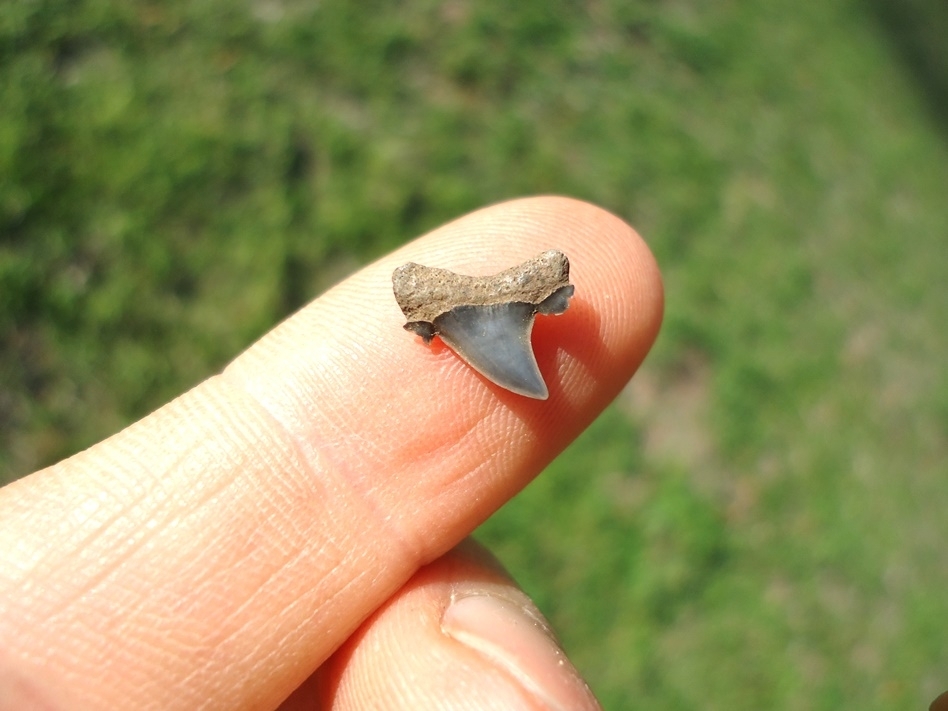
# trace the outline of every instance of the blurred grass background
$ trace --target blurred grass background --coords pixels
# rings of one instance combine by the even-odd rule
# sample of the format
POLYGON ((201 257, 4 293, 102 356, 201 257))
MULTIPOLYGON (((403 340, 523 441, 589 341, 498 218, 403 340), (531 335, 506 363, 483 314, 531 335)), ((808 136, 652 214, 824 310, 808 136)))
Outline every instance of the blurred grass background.
POLYGON ((921 709, 948 686, 948 387, 945 364, 948 342, 948 11, 942 3, 913 0, 710 2, 705 0, 413 2, 10 0, 0 3, 0 483, 87 447, 214 372, 270 327, 358 265, 443 222, 492 201, 552 191, 595 201, 633 223, 651 243, 666 276, 667 316, 657 347, 627 391, 548 471, 479 532, 550 616, 570 652, 609 709, 921 709))

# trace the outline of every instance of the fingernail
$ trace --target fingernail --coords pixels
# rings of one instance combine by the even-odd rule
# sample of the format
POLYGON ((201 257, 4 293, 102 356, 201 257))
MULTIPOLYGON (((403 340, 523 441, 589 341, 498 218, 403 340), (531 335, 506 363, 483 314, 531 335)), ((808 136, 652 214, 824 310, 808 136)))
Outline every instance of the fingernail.
POLYGON ((551 711, 597 710, 601 708, 590 690, 557 643, 548 624, 526 595, 511 595, 510 588, 457 591, 442 618, 442 630, 449 636, 475 651, 514 678, 524 690, 551 711))

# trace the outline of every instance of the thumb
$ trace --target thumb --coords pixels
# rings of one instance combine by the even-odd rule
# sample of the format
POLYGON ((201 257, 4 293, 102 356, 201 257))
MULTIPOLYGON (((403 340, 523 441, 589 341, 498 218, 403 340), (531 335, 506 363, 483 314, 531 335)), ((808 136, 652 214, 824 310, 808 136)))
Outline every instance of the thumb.
POLYGON ((470 538, 443 557, 419 570, 410 581, 366 622, 329 661, 280 708, 285 711, 319 708, 333 711, 384 708, 394 711, 453 708, 481 709, 520 708, 584 711, 600 708, 585 682, 564 654, 547 622, 528 596, 520 590, 489 552, 470 538))

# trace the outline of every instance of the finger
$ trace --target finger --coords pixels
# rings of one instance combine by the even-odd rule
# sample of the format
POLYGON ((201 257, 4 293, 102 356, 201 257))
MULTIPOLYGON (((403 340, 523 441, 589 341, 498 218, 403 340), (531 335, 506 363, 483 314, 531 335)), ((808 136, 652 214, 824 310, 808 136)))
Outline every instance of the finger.
POLYGON ((449 549, 527 482, 614 397, 649 349, 661 319, 661 285, 654 262, 639 237, 619 219, 588 204, 557 198, 537 198, 495 206, 453 222, 364 269, 285 322, 233 363, 229 368, 130 428, 61 464, 0 490, 0 643, 26 678, 41 679, 51 696, 68 698, 76 708, 273 707, 315 669, 358 625, 421 566, 449 549), (550 247, 560 248, 571 257, 576 295, 564 316, 539 320, 533 339, 552 394, 547 402, 531 401, 490 386, 445 348, 428 348, 400 328, 403 320, 391 294, 391 270, 408 259, 474 274, 498 271, 550 247))
POLYGON ((419 572, 377 612, 331 657, 311 683, 305 684, 281 707, 281 711, 321 708, 327 711, 352 711, 377 708, 422 710, 452 708, 478 709, 515 708, 571 709, 575 711, 600 708, 587 685, 566 657, 541 613, 486 551, 470 539, 419 572))

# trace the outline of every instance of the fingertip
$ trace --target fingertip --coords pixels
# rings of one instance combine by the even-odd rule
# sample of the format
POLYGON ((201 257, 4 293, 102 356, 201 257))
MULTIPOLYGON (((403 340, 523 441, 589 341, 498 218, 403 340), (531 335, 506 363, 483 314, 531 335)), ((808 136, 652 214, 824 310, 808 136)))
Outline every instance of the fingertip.
POLYGON ((532 478, 615 398, 641 363, 656 337, 662 319, 662 281, 652 253, 633 228, 614 214, 587 202, 556 196, 540 196, 493 205, 450 222, 361 270, 293 317, 232 364, 224 375, 249 393, 306 448, 317 442, 322 456, 356 479, 357 488, 371 491, 374 506, 386 511, 402 547, 418 562, 429 561, 457 542, 532 478), (566 253, 575 294, 563 315, 537 317, 533 332, 534 353, 550 396, 545 401, 522 396, 489 382, 437 339, 430 345, 403 330, 404 318, 392 292, 392 273, 408 261, 470 275, 492 275, 551 249, 566 253), (410 490, 399 472, 410 472, 410 490))

